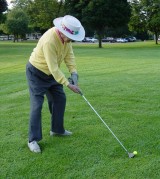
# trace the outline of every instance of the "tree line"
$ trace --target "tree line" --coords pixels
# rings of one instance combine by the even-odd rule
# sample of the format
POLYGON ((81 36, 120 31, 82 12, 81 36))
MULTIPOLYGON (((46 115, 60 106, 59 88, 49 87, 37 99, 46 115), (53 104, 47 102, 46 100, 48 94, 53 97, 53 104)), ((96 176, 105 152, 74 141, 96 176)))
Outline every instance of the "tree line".
POLYGON ((15 41, 19 37, 24 38, 26 33, 37 32, 43 33, 49 28, 53 26, 53 19, 68 14, 72 15, 78 18, 82 23, 86 30, 86 36, 92 36, 96 35, 99 40, 99 47, 103 47, 102 46, 101 40, 104 36, 111 35, 115 37, 126 35, 139 35, 145 39, 149 33, 153 35, 154 34, 156 38, 155 39, 156 44, 158 44, 158 37, 160 33, 160 0, 129 0, 131 1, 123 0, 58 0, 15 0, 11 2, 13 6, 11 10, 7 10, 7 4, 6 0, 0 0, 0 29, 1 33, 9 34, 13 34, 15 41))

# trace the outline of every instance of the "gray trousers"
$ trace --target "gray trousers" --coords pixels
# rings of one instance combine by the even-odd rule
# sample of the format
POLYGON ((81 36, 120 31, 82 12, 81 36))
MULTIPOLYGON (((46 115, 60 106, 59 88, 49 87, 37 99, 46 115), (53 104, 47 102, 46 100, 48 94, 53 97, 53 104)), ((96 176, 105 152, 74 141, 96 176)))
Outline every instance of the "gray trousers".
POLYGON ((64 133, 64 125, 63 127, 64 119, 64 115, 66 103, 66 98, 65 94, 63 90, 63 85, 60 84, 56 82, 52 75, 49 76, 34 67, 32 64, 28 63, 26 66, 26 74, 29 87, 30 97, 30 112, 29 133, 29 140, 30 142, 34 140, 39 141, 42 139, 42 134, 41 115, 42 107, 44 100, 44 95, 46 94, 48 101, 49 108, 51 115, 51 131, 53 131, 57 133, 64 133))

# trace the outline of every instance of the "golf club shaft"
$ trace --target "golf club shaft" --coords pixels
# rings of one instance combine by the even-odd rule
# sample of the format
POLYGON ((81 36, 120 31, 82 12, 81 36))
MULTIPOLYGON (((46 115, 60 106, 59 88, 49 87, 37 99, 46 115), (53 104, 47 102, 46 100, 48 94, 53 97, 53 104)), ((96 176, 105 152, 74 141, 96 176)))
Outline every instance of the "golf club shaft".
POLYGON ((81 95, 87 103, 96 114, 104 124, 112 134, 119 143, 128 154, 129 152, 128 151, 123 145, 117 137, 112 131, 109 127, 101 117, 98 113, 93 107, 90 103, 85 97, 82 93, 80 93, 81 95))

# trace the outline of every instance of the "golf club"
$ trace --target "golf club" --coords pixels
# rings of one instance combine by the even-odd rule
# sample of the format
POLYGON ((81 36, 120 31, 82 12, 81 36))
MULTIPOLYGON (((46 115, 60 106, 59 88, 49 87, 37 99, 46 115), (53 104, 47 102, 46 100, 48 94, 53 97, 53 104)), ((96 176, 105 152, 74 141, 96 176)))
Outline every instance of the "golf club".
POLYGON ((124 146, 113 132, 101 117, 98 113, 93 107, 83 94, 80 90, 79 93, 91 108, 93 110, 103 123, 108 129, 114 137, 119 143, 128 155, 130 159, 131 158, 134 158, 135 156, 135 154, 133 153, 128 152, 128 151, 124 146))

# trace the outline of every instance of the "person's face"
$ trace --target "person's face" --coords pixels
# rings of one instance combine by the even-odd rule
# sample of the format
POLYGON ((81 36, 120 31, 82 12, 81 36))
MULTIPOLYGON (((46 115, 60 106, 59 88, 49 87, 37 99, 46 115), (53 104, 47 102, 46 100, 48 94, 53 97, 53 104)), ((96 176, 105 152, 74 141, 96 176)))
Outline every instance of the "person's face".
POLYGON ((70 39, 62 33, 60 31, 60 34, 62 38, 64 41, 64 42, 68 43, 72 41, 71 39, 70 39))

